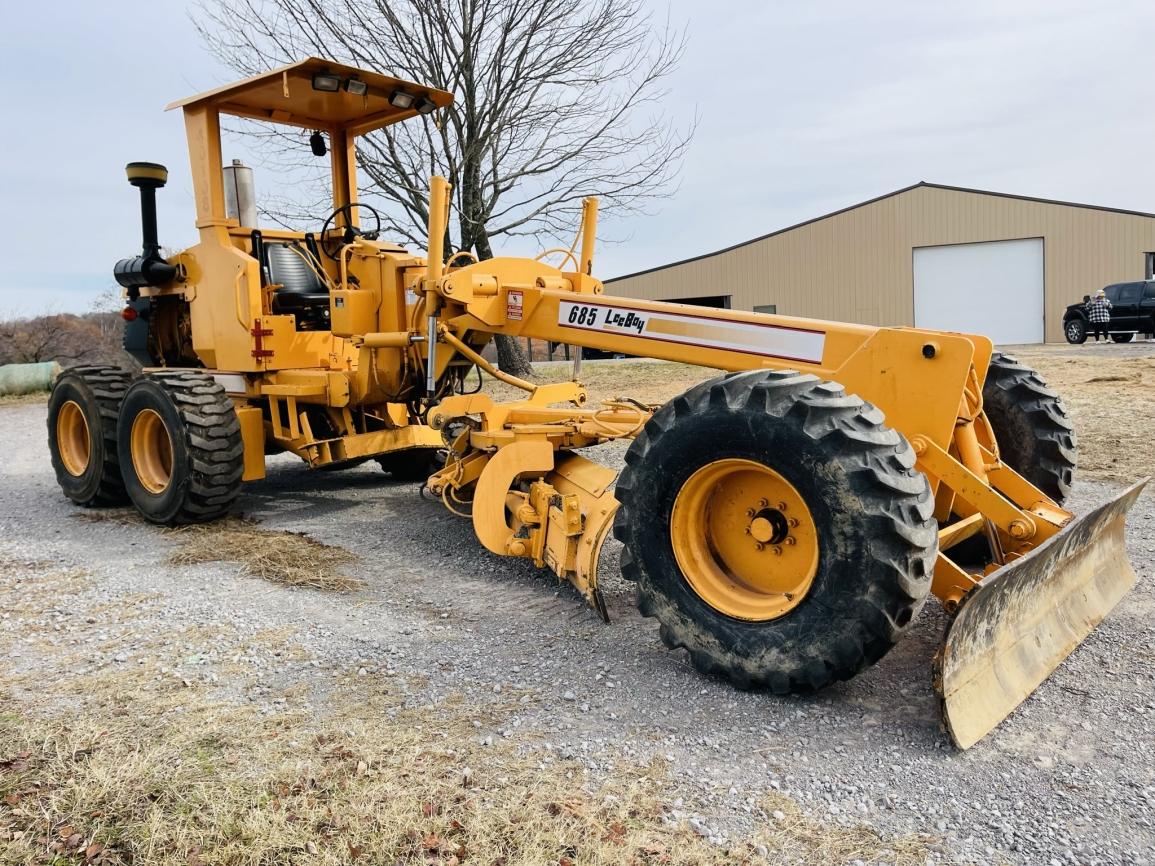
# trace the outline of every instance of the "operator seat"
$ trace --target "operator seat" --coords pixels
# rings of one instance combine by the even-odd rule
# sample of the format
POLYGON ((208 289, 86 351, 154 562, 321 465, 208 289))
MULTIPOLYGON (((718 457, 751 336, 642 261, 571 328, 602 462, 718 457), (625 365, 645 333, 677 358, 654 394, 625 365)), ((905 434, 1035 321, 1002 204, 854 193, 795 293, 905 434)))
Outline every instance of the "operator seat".
MULTIPOLYGON (((312 256, 308 250, 293 242, 265 241, 264 248, 270 283, 280 285, 273 293, 272 310, 274 314, 294 314, 300 327, 307 329, 328 329, 330 318, 330 297, 329 288, 305 258, 312 256)), ((316 268, 322 267, 318 261, 316 268)))

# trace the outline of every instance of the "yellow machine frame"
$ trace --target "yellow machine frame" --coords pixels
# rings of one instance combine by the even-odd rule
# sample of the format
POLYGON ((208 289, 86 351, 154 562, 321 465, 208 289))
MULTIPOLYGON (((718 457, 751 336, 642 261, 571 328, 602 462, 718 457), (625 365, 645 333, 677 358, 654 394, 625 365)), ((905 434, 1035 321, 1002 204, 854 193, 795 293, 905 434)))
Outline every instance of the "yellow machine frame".
MULTIPOLYGON (((618 507, 612 488, 617 473, 576 453, 582 447, 637 435, 657 408, 624 397, 592 409, 580 380, 580 351, 572 381, 544 384, 523 381, 496 370, 480 353, 494 335, 525 337, 730 371, 790 369, 832 381, 872 404, 909 440, 934 494, 940 549, 931 587, 950 612, 984 579, 951 560, 950 549, 975 534, 986 534, 997 570, 1036 551, 1072 520, 1072 515, 1004 463, 981 401, 993 344, 984 336, 850 324, 611 297, 593 273, 597 219, 597 200, 585 200, 581 225, 562 269, 533 259, 499 258, 478 262, 445 251, 450 204, 448 183, 434 176, 430 190, 428 258, 412 255, 396 245, 362 236, 342 245, 338 260, 325 265, 330 291, 331 330, 301 331, 291 315, 275 314, 249 239, 253 229, 225 216, 219 116, 227 114, 326 132, 331 143, 334 206, 356 202, 355 136, 417 114, 391 106, 388 95, 399 88, 440 108, 453 99, 447 93, 315 58, 174 104, 185 113, 201 242, 169 259, 179 274, 173 284, 142 289, 144 298, 178 297, 189 306, 193 353, 233 397, 243 433, 246 481, 262 477, 267 451, 290 450, 315 467, 414 449, 445 448, 449 460, 426 484, 453 511, 467 513, 482 544, 493 553, 528 558, 574 584, 604 617, 608 615, 598 590, 597 559, 618 507), (475 367, 526 392, 520 401, 499 403, 484 393, 454 394, 452 385, 475 367), (366 82, 365 96, 314 93, 310 78, 322 72, 366 82)), ((266 231, 267 238, 299 240, 302 233, 266 231)), ((338 228, 357 225, 348 212, 338 228)))

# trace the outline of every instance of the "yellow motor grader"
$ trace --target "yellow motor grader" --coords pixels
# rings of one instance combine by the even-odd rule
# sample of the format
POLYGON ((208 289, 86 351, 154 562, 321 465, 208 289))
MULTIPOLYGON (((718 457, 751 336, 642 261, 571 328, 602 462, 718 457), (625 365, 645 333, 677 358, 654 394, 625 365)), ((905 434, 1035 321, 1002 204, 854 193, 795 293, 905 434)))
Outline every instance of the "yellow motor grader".
POLYGON ((906 631, 931 591, 946 606, 950 624, 934 668, 946 725, 957 746, 972 746, 1030 694, 1116 604, 1136 579, 1123 546, 1124 517, 1143 483, 1079 519, 1061 507, 1075 468, 1076 440, 1059 399, 1038 376, 976 335, 848 324, 610 297, 593 273, 597 204, 591 197, 561 268, 529 258, 476 259, 446 250, 449 192, 445 179, 432 178, 425 257, 380 238, 378 212, 357 200, 356 136, 449 106, 450 93, 314 57, 183 101, 191 165, 200 243, 166 258, 157 239, 155 193, 168 176, 160 164, 129 163, 128 178, 141 191, 143 254, 117 263, 114 276, 126 290, 125 345, 145 366, 139 376, 108 367, 76 367, 61 376, 50 399, 48 426, 53 465, 65 495, 84 506, 131 502, 146 519, 163 525, 207 521, 228 512, 244 482, 265 476, 265 455, 289 450, 318 470, 373 459, 396 478, 419 479, 453 511, 468 516, 482 545, 496 554, 528 558, 569 581, 607 618, 598 586, 598 555, 610 530, 622 542, 622 576, 636 583, 640 612, 658 619, 665 644, 686 649, 697 669, 775 693, 809 692, 853 676, 882 657, 906 631), (333 210, 312 232, 258 226, 250 185, 241 167, 222 164, 221 115, 298 128, 316 155, 330 155, 333 210), (580 348, 571 380, 546 384, 520 380, 493 367, 481 353, 497 334, 711 367, 723 372, 660 407, 623 397, 591 407, 580 380, 580 348), (632 439, 622 474, 588 459, 586 448, 620 438, 632 439), (521 400, 500 402, 468 385, 482 372, 525 392, 521 400))

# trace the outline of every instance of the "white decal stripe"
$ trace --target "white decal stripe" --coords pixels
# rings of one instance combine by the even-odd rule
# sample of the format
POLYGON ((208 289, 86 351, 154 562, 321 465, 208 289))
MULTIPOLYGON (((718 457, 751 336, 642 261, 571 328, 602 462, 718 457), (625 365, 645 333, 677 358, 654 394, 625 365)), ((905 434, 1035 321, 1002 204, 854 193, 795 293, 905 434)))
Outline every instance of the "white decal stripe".
POLYGON ((597 304, 564 301, 559 304, 558 323, 564 326, 724 350, 744 352, 817 364, 822 362, 825 338, 824 332, 795 329, 769 324, 727 321, 687 314, 634 310, 597 304))

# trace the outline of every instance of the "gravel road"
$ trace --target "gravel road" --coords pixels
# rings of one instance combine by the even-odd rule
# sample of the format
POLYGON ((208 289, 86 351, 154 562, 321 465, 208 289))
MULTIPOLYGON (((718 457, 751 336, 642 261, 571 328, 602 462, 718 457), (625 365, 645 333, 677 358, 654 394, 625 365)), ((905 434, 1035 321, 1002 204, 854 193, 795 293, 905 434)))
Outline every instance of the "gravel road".
MULTIPOLYGON (((986 740, 966 753, 955 752, 939 729, 929 665, 945 621, 936 603, 929 603, 909 637, 879 665, 856 679, 811 698, 786 699, 740 691, 695 673, 683 655, 662 648, 654 622, 640 618, 618 573, 619 546, 610 539, 603 557, 603 584, 613 623, 605 626, 572 590, 522 562, 498 558, 481 550, 467 522, 420 498, 415 486, 391 483, 372 465, 337 473, 310 473, 292 458, 274 458, 267 480, 246 486, 238 508, 268 529, 292 529, 352 552, 360 559, 346 571, 367 585, 352 596, 288 589, 238 574, 234 566, 211 564, 176 569, 165 562, 174 543, 157 530, 127 521, 82 519, 55 487, 45 444, 43 405, 0 406, 0 553, 85 567, 97 581, 85 603, 156 592, 163 600, 137 623, 140 629, 176 629, 224 620, 250 632, 284 626, 300 627, 299 641, 323 664, 424 676, 429 700, 457 691, 479 695, 524 688, 541 695, 507 730, 479 731, 479 737, 537 735, 552 748, 605 772, 614 760, 666 756, 685 787, 710 804, 700 814, 680 816, 716 839, 742 830, 761 791, 785 791, 811 814, 833 822, 865 822, 888 834, 925 832, 942 838, 929 857, 979 863, 1155 864, 1155 496, 1146 492, 1131 515, 1127 542, 1140 582, 1115 612, 1019 711, 986 740)), ((1070 505, 1080 513, 1117 491, 1117 486, 1082 480, 1070 505)), ((16 646, 7 662, 27 667, 39 661, 16 646)), ((624 446, 604 446, 601 459, 620 462, 624 446)), ((268 676, 273 685, 280 673, 274 662, 268 676)))

